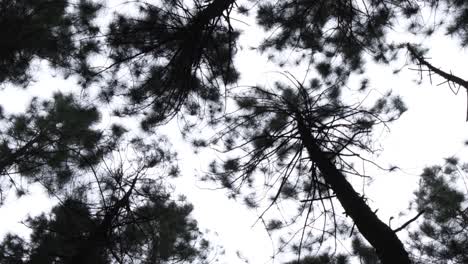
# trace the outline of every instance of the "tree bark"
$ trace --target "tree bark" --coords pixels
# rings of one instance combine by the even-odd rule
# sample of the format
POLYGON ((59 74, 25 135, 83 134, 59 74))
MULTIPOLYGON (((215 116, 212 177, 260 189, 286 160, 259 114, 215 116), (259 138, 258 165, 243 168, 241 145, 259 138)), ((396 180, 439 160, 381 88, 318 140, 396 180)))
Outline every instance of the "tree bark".
POLYGON ((334 164, 326 157, 325 153, 320 149, 301 116, 297 113, 296 120, 300 136, 310 158, 317 166, 323 175, 324 179, 331 187, 348 216, 350 216, 361 233, 375 249, 379 258, 383 264, 411 264, 408 254, 403 245, 395 233, 391 228, 381 221, 347 180, 342 172, 338 170, 334 164))

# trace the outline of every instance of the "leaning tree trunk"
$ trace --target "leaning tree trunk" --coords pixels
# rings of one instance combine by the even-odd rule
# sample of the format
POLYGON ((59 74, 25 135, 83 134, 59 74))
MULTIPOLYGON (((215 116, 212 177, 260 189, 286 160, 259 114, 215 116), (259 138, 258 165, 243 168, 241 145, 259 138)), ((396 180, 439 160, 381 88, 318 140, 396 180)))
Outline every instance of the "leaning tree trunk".
POLYGON ((327 184, 331 186, 347 215, 350 216, 361 233, 375 249, 380 260, 385 264, 411 264, 408 254, 403 245, 393 230, 379 219, 363 199, 346 179, 342 172, 338 170, 334 164, 327 158, 324 152, 320 149, 299 113, 296 118, 299 134, 311 160, 315 163, 321 172, 327 184))

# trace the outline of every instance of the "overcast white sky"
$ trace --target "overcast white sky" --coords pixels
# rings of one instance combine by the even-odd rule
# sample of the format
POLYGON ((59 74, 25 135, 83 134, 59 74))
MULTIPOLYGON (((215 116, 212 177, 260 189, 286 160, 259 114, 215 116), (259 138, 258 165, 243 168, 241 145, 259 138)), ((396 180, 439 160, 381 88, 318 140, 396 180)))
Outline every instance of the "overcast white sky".
MULTIPOLYGON (((447 85, 436 86, 442 80, 436 78, 432 85, 426 75, 421 85, 414 83, 419 77, 418 73, 405 67, 399 75, 392 75, 394 68, 372 65, 368 70, 372 87, 383 93, 389 89, 402 96, 409 109, 401 118, 390 126, 391 131, 383 133, 379 140, 383 150, 374 159, 382 165, 395 164, 403 170, 389 174, 366 165, 367 174, 375 176, 371 186, 366 188, 366 194, 370 198, 372 208, 379 209, 378 215, 385 223, 391 215, 395 217, 395 226, 407 220, 411 215, 398 219, 398 213, 405 210, 417 185, 418 176, 425 165, 443 164, 443 158, 454 155, 459 155, 462 161, 468 161, 463 143, 468 137, 468 125, 466 121, 466 91, 460 90, 458 96, 454 95, 447 85)), ((212 242, 221 244, 226 250, 226 256, 219 256, 227 263, 244 263, 236 254, 238 250, 251 263, 271 263, 271 256, 274 250, 271 241, 261 225, 253 226, 258 216, 258 212, 246 209, 241 203, 226 198, 224 191, 216 191, 204 189, 207 185, 196 178, 205 171, 206 159, 202 156, 193 154, 188 145, 179 138, 174 137, 173 143, 178 151, 184 177, 176 181, 176 191, 187 195, 189 201, 195 205, 194 217, 198 220, 201 228, 207 228, 217 235, 212 242)), ((0 237, 9 232, 28 234, 28 229, 19 223, 29 214, 36 215, 51 208, 50 198, 41 193, 41 187, 30 187, 31 195, 16 199, 13 194, 0 209, 0 237)), ((245 31, 240 43, 244 48, 239 51, 236 61, 243 77, 239 85, 253 85, 271 82, 275 77, 274 71, 278 69, 275 65, 256 52, 248 49, 249 45, 254 45, 261 37, 251 22, 250 26, 240 25, 245 31)), ((47 71, 37 75, 37 82, 27 91, 10 87, 0 90, 0 104, 10 111, 22 111, 29 101, 31 94, 47 97, 53 92, 73 85, 73 80, 64 81, 60 77, 52 78, 47 71)), ((423 42, 432 49, 430 55, 432 63, 463 77, 467 76, 464 63, 468 58, 465 50, 460 49, 455 40, 439 35, 423 42)), ((395 39, 403 39, 396 32, 395 39)))

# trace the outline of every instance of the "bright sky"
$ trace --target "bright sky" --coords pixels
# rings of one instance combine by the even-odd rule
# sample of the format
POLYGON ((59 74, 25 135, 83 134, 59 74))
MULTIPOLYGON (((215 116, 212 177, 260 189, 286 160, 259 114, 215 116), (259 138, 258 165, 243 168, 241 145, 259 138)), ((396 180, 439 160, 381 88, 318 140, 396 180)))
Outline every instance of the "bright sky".
MULTIPOLYGON (((394 63, 392 67, 370 66, 367 73, 371 78, 371 86, 382 93, 389 89, 402 96, 409 109, 401 118, 390 126, 391 131, 383 133, 379 138, 382 150, 374 159, 383 166, 391 164, 399 166, 401 170, 390 174, 366 165, 366 172, 374 177, 372 185, 366 188, 366 194, 371 200, 371 207, 378 210, 378 215, 386 223, 391 215, 396 218, 393 223, 397 226, 412 217, 412 214, 399 218, 398 213, 406 209, 418 182, 418 176, 425 166, 439 164, 443 164, 443 158, 458 154, 463 162, 466 150, 462 144, 468 137, 467 108, 466 91, 461 90, 456 97, 447 85, 436 86, 443 80, 434 77, 434 83, 430 85, 428 76, 424 76, 421 86, 414 81, 419 79, 418 73, 409 69, 416 66, 404 67, 399 75, 392 75, 394 68, 404 66, 402 61, 400 65, 394 63)), ((271 263, 271 256, 274 249, 270 240, 262 225, 255 225, 259 212, 248 210, 239 202, 227 199, 224 190, 215 191, 206 189, 207 185, 200 182, 198 177, 206 170, 207 160, 201 155, 193 154, 188 145, 175 135, 172 140, 181 162, 183 177, 175 182, 176 192, 184 194, 188 197, 188 201, 195 205, 194 218, 199 221, 201 229, 209 229, 213 243, 221 245, 226 249, 226 255, 218 257, 228 263, 244 263, 243 257, 251 263, 271 263), (242 259, 235 252, 241 252, 242 259)), ((50 209, 51 205, 49 198, 42 194, 40 186, 32 186, 29 195, 16 200, 13 190, 4 205, 0 207, 0 238, 8 231, 27 235, 28 229, 20 223, 28 214, 35 215, 50 209)), ((260 41, 261 34, 251 25, 240 25, 244 30, 241 41, 243 48, 239 53, 236 62, 243 76, 238 85, 252 85, 270 82, 278 76, 274 71, 279 69, 272 63, 248 47, 260 41)), ((64 81, 60 77, 52 78, 48 72, 37 75, 37 81, 27 92, 16 88, 8 87, 0 91, 0 104, 10 111, 21 111, 28 103, 31 94, 47 97, 54 92, 73 85, 73 80, 64 81)), ((455 40, 440 35, 424 41, 425 45, 431 47, 430 62, 439 67, 463 77, 467 77, 463 63, 468 59, 467 53, 458 46, 455 40)), ((402 37, 395 33, 395 40, 402 37)), ((175 128, 165 128, 170 131, 175 128)), ((360 191, 361 186, 356 185, 360 191)), ((273 241, 277 247, 277 241, 273 241)))

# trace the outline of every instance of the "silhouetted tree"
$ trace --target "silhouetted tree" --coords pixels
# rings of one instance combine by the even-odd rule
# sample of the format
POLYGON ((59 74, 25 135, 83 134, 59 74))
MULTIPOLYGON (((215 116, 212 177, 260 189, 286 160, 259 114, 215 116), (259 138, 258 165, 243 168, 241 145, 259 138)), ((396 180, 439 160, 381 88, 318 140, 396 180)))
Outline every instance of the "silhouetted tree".
MULTIPOLYGON (((340 87, 304 87, 297 81, 292 88, 279 84, 273 89, 253 87, 236 98, 238 109, 218 122, 222 130, 209 143, 215 144, 218 142, 234 155, 220 164, 214 162, 211 166, 212 178, 231 190, 233 195, 239 194, 243 183, 251 187, 255 186, 255 177, 261 173, 265 175, 264 184, 266 188, 275 190, 271 199, 273 204, 282 198, 296 200, 299 204, 299 212, 308 216, 314 211, 315 205, 322 208, 322 214, 328 217, 336 229, 340 223, 336 219, 333 203, 335 198, 339 201, 345 212, 354 222, 356 226, 377 251, 384 263, 410 263, 407 253, 393 230, 377 218, 375 212, 370 209, 363 196, 356 192, 346 178, 345 174, 359 174, 347 160, 351 157, 360 157, 359 151, 372 151, 370 142, 373 128, 398 118, 406 109, 399 97, 387 96, 378 100, 374 106, 368 108, 357 105, 348 105, 342 102, 337 91, 340 87)), ((316 220, 306 218, 303 226, 307 226, 316 220)), ((306 236, 302 233, 299 248, 302 247, 306 236)), ((336 230, 327 233, 336 234, 336 230)))
POLYGON ((128 218, 126 222, 113 221, 113 226, 106 230, 109 236, 102 240, 98 240, 97 236, 102 233, 107 215, 101 216, 92 213, 87 204, 82 201, 69 199, 54 208, 49 216, 44 214, 34 218, 30 218, 24 223, 33 230, 29 242, 15 235, 7 235, 0 246, 0 262, 5 263, 112 263, 133 263, 138 260, 142 263, 202 263, 209 249, 209 243, 205 240, 199 241, 200 233, 194 220, 189 217, 192 208, 189 204, 181 205, 169 200, 167 195, 159 195, 157 202, 152 201, 136 209, 133 218, 128 218))
POLYGON ((211 247, 207 240, 203 239, 196 222, 190 216, 193 206, 182 200, 174 201, 166 191, 164 179, 168 176, 175 176, 178 170, 169 164, 173 156, 162 142, 153 141, 146 143, 140 139, 133 139, 133 148, 136 152, 122 160, 116 160, 112 157, 124 157, 125 153, 115 149, 96 164, 87 164, 88 175, 82 176, 80 180, 66 185, 67 191, 60 194, 54 193, 56 197, 61 197, 59 204, 53 208, 51 213, 28 219, 24 224, 33 230, 29 239, 25 240, 15 235, 8 235, 0 246, 0 262, 7 263, 101 263, 206 263, 211 247), (159 176, 153 176, 149 173, 161 173, 165 167, 166 173, 159 176))
POLYGON ((168 120, 184 106, 188 113, 194 115, 200 112, 200 100, 210 103, 217 110, 221 101, 222 84, 230 84, 236 81, 239 75, 232 64, 235 51, 235 42, 239 34, 230 24, 230 13, 235 1, 216 0, 208 2, 204 1, 163 1, 159 3, 143 2, 131 7, 138 9, 138 15, 117 14, 110 24, 106 39, 109 50, 110 65, 103 66, 98 73, 108 77, 100 98, 110 100, 116 95, 124 95, 129 104, 118 110, 119 116, 144 112, 146 115, 142 124, 143 128, 148 129, 157 124, 168 120), (123 74, 132 78, 122 78, 123 74))

